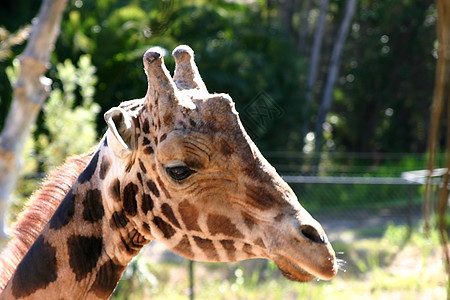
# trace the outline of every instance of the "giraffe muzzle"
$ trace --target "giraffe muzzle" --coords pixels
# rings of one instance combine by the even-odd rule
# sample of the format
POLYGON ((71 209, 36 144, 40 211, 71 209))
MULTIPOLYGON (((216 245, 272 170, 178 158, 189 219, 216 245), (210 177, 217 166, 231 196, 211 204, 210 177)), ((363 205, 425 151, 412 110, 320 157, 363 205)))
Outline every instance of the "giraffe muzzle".
POLYGON ((269 249, 271 254, 269 258, 275 262, 283 275, 287 278, 291 280, 303 282, 312 280, 315 278, 326 280, 333 278, 338 272, 338 267, 335 253, 321 225, 308 213, 302 207, 298 207, 298 215, 287 214, 277 225, 272 227, 268 232, 272 239, 269 249))

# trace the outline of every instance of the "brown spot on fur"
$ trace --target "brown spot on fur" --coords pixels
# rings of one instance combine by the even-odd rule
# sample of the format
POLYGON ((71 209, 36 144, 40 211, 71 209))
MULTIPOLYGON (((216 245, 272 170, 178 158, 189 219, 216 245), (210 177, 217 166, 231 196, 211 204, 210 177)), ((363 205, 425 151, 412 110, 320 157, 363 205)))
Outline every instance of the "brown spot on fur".
POLYGON ((147 170, 145 166, 141 160, 140 158, 139 160, 138 160, 141 171, 145 174, 147 174, 147 170))
POLYGON ((145 222, 143 222, 142 226, 144 230, 144 232, 145 230, 147 234, 151 234, 151 229, 149 224, 145 222))
POLYGON ((147 132, 148 134, 150 130, 149 121, 148 119, 145 119, 143 123, 142 129, 143 133, 147 134, 147 132))
POLYGON ((127 225, 129 221, 127 217, 123 211, 119 212, 114 212, 112 215, 110 222, 110 226, 113 228, 125 228, 127 225))
POLYGON ((165 114, 163 120, 164 125, 167 126, 171 125, 173 122, 174 117, 173 114, 167 113, 169 114, 165 114))
POLYGON ((211 234, 214 235, 221 234, 232 237, 239 238, 243 238, 244 236, 243 235, 231 221, 229 218, 222 215, 214 214, 209 214, 207 218, 207 225, 211 234))
POLYGON ((166 239, 170 239, 175 233, 176 232, 174 228, 169 224, 165 222, 162 218, 155 216, 153 222, 161 231, 166 239))
POLYGON ((235 261, 236 260, 236 256, 235 255, 236 249, 234 245, 234 241, 230 240, 221 240, 220 242, 223 248, 226 250, 228 259, 231 261, 235 261))
POLYGON ((253 249, 253 247, 249 244, 245 243, 243 246, 242 251, 246 253, 251 256, 254 256, 253 249))
POLYGON ((60 229, 64 226, 68 224, 72 218, 75 212, 75 195, 74 195, 72 190, 69 190, 69 191, 56 211, 50 220, 49 225, 51 229, 60 229))
POLYGON ((126 267, 121 265, 115 264, 112 260, 108 260, 100 266, 98 271, 94 282, 89 292, 93 292, 97 297, 106 299, 111 295, 115 288, 122 274, 126 267))
POLYGON ((140 172, 138 172, 137 175, 138 180, 140 184, 140 186, 143 186, 143 181, 142 176, 140 172))
POLYGON ((183 255, 184 256, 190 258, 194 258, 194 253, 192 252, 192 248, 189 240, 187 236, 185 234, 182 239, 173 249, 176 252, 183 255))
POLYGON ((41 235, 35 242, 18 266, 12 279, 12 293, 15 298, 20 298, 29 296, 37 290, 45 288, 57 279, 57 271, 56 248, 47 243, 41 235))
POLYGON ((188 200, 185 200, 178 204, 178 211, 180 215, 183 222, 188 230, 201 231, 201 230, 198 224, 198 219, 199 213, 196 207, 190 204, 188 200))
POLYGON ((171 197, 169 193, 165 187, 164 183, 162 181, 159 177, 157 177, 157 181, 161 189, 165 195, 167 199, 170 199, 171 197))
POLYGON ((192 119, 189 119, 189 123, 191 127, 195 127, 196 126, 196 122, 192 119))
POLYGON ((250 230, 255 226, 256 222, 256 220, 249 214, 245 212, 241 212, 243 219, 244 217, 244 222, 246 225, 250 230))
POLYGON ((267 210, 275 207, 279 204, 277 202, 270 193, 270 192, 266 190, 260 186, 258 186, 250 184, 246 184, 246 195, 248 200, 248 204, 258 209, 263 210, 267 210))
POLYGON ((110 187, 110 192, 111 196, 115 202, 119 202, 120 200, 120 183, 119 179, 115 179, 112 183, 110 187))
POLYGON ((143 197, 141 205, 142 212, 145 214, 147 214, 147 212, 152 210, 154 206, 154 204, 152 198, 147 194, 143 194, 143 197))
POLYGON ((144 148, 143 152, 145 153, 143 154, 151 155, 155 152, 154 151, 152 147, 153 146, 149 146, 145 148, 144 148))
POLYGON ((125 186, 123 194, 123 206, 126 213, 131 216, 135 216, 137 213, 137 205, 136 196, 138 192, 138 186, 132 182, 125 186))
POLYGON ((107 172, 108 172, 111 165, 111 163, 108 158, 104 155, 103 155, 99 173, 100 179, 104 180, 106 176, 107 172))
POLYGON ((164 141, 167 137, 167 134, 165 133, 160 137, 159 141, 160 143, 164 141))
POLYGON ((152 142, 146 137, 144 137, 143 139, 143 143, 144 147, 146 145, 148 145, 152 142))
POLYGON ((152 193, 157 197, 161 196, 160 195, 160 193, 155 183, 150 179, 148 179, 146 183, 147 185, 147 186, 152 193))
POLYGON ((214 261, 218 261, 219 257, 212 240, 206 239, 201 238, 197 236, 193 236, 194 240, 199 248, 201 248, 209 260, 214 261))
POLYGON ((92 159, 85 169, 83 171, 78 178, 78 181, 82 184, 88 181, 90 181, 97 167, 99 155, 99 151, 97 151, 92 158, 92 159))
POLYGON ((173 211, 169 204, 165 203, 163 203, 161 207, 161 210, 164 216, 174 225, 178 228, 181 228, 179 223, 175 216, 173 211))
POLYGON ((69 258, 69 264, 76 277, 76 281, 80 281, 86 277, 88 273, 90 273, 95 266, 96 266, 102 250, 103 242, 101 237, 89 237, 74 235, 68 238, 67 243, 69 258))
POLYGON ((94 190, 88 190, 86 193, 85 199, 83 201, 83 219, 89 222, 93 223, 99 221, 104 215, 104 210, 102 200, 101 192, 97 189, 92 189, 94 190))
POLYGON ((265 248, 265 245, 262 239, 260 238, 259 238, 255 240, 254 243, 256 245, 262 248, 265 248))

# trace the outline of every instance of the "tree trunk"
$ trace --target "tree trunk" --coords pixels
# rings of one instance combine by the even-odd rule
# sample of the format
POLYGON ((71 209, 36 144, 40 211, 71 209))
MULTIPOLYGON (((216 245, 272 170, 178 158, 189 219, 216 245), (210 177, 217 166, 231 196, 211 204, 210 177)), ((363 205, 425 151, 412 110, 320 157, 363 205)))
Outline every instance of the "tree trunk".
POLYGON ((303 17, 301 18, 299 31, 297 45, 297 49, 299 54, 303 54, 306 50, 306 41, 309 27, 308 24, 308 20, 309 14, 312 8, 312 4, 313 0, 305 0, 303 5, 304 7, 302 10, 302 15, 303 17))
POLYGON ((281 2, 280 13, 280 17, 284 30, 290 35, 292 35, 293 31, 292 24, 292 20, 294 13, 294 4, 295 0, 284 0, 281 2))
POLYGON ((322 133, 325 120, 331 106, 333 98, 333 90, 339 71, 340 58, 342 51, 355 10, 356 10, 357 0, 347 0, 346 6, 343 19, 338 31, 336 41, 333 48, 327 77, 321 101, 316 123, 315 132, 315 152, 320 153, 322 149, 322 141, 323 137, 322 133))
POLYGON ((305 138, 308 130, 309 121, 309 117, 311 112, 312 100, 314 92, 314 88, 316 83, 317 75, 320 63, 321 46, 322 44, 326 20, 326 16, 328 9, 329 4, 329 0, 321 0, 320 4, 319 15, 317 23, 315 30, 313 43, 311 51, 310 61, 305 94, 304 105, 303 120, 302 137, 305 138))
MULTIPOLYGON (((438 19, 437 28, 437 35, 439 44, 435 83, 433 98, 431 109, 430 124, 428 140, 428 163, 429 175, 427 179, 423 209, 425 220, 425 230, 427 234, 430 228, 431 200, 431 174, 434 168, 435 160, 435 156, 438 150, 439 138, 439 125, 442 120, 442 115, 445 105, 447 105, 447 123, 445 167, 450 170, 450 2, 447 0, 437 0, 436 2, 438 19)), ((447 218, 447 212, 449 192, 448 187, 449 183, 449 170, 443 175, 443 181, 440 187, 439 195, 437 204, 438 220, 437 222, 443 254, 443 259, 447 274, 447 299, 450 299, 450 255, 448 247, 447 218)))
POLYGON ((24 143, 30 132, 31 127, 34 123, 43 103, 48 97, 50 90, 51 80, 44 75, 49 68, 50 60, 50 55, 53 50, 56 39, 59 34, 62 15, 68 0, 44 0, 31 31, 30 36, 25 49, 19 57, 20 69, 17 81, 13 84, 14 94, 11 107, 8 113, 3 130, 0 136, 0 240, 6 238, 5 228, 6 224, 5 219, 9 198, 15 188, 21 165, 21 155, 24 143))

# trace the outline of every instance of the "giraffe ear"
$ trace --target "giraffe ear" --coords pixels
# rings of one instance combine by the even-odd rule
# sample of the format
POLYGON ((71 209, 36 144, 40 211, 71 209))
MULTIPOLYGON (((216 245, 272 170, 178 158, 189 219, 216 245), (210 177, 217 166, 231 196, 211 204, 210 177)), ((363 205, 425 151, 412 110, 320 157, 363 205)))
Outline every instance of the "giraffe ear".
POLYGON ((131 153, 135 145, 135 129, 131 118, 126 111, 118 107, 114 107, 107 111, 104 115, 105 120, 110 130, 107 132, 108 144, 112 149, 114 153, 120 157, 124 157, 131 153))

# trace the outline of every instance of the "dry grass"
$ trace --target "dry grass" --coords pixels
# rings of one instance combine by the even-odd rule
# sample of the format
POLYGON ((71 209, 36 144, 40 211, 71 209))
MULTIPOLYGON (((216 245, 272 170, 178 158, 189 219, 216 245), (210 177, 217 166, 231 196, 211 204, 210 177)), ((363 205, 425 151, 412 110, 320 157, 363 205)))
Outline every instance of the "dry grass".
MULTIPOLYGON (((383 229, 381 237, 361 237, 361 232, 350 232, 342 236, 354 235, 353 241, 335 241, 334 246, 339 258, 346 261, 337 277, 330 281, 315 281, 308 283, 298 283, 289 281, 280 275, 275 265, 262 260, 253 260, 236 263, 195 263, 195 299, 253 299, 257 300, 280 299, 403 299, 445 299, 445 274, 442 264, 437 236, 433 233, 429 239, 424 238, 422 233, 417 230, 409 233, 406 226, 396 226, 390 225, 383 229)), ((169 262, 156 262, 150 260, 151 255, 144 254, 140 256, 127 271, 113 299, 188 299, 189 286, 188 267, 187 261, 169 262)), ((155 249, 150 247, 147 252, 155 249)))

